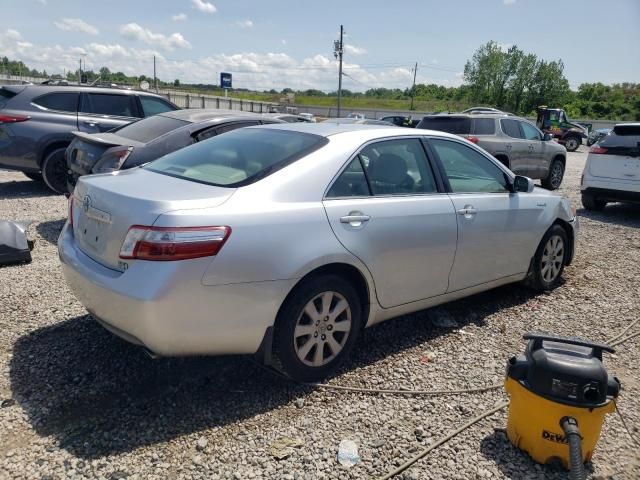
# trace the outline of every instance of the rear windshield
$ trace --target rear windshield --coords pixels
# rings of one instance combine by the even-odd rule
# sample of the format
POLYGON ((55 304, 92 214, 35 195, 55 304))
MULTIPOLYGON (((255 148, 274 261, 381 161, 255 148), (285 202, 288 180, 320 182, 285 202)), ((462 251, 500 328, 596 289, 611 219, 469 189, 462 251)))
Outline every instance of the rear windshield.
POLYGON ((467 117, 434 116, 436 117, 424 117, 420 123, 418 124, 416 128, 427 129, 462 135, 468 135, 471 131, 471 119, 467 117))
POLYGON ((640 125, 617 125, 610 134, 606 136, 599 142, 600 146, 609 148, 620 147, 625 147, 634 149, 634 151, 639 148, 640 140, 640 125))
POLYGON ((10 99, 16 95, 16 93, 4 88, 0 88, 0 108, 4 107, 9 99, 10 99))
POLYGON ((640 136, 640 125, 633 124, 635 125, 616 125, 613 130, 613 134, 620 136, 640 136))
POLYGON ((157 115, 131 123, 113 131, 118 135, 128 139, 134 140, 139 142, 146 143, 167 133, 190 123, 186 121, 157 115))
POLYGON ((145 168, 158 173, 206 184, 229 187, 239 187, 253 183, 320 148, 328 142, 326 138, 306 133, 265 128, 244 128, 220 135, 169 154, 149 164, 145 168))

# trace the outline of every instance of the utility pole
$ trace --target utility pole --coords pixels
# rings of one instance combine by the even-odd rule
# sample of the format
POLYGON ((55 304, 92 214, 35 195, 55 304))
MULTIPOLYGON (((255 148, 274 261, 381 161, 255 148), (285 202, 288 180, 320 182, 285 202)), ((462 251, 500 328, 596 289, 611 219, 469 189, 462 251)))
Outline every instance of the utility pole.
POLYGON ((158 91, 157 83, 156 68, 156 57, 154 54, 153 58, 153 62, 154 78, 154 87, 157 94, 158 91))
POLYGON ((82 67, 82 58, 80 58, 79 61, 78 82, 78 85, 81 85, 81 81, 82 67))
POLYGON ((414 110, 414 105, 415 89, 416 77, 418 64, 416 61, 414 69, 413 83, 411 95, 411 101, 410 110, 414 110))
POLYGON ((341 107, 342 85, 342 81, 343 47, 343 38, 344 30, 342 24, 340 27, 340 39, 334 42, 334 57, 339 60, 339 77, 338 92, 337 115, 339 117, 341 117, 341 107))

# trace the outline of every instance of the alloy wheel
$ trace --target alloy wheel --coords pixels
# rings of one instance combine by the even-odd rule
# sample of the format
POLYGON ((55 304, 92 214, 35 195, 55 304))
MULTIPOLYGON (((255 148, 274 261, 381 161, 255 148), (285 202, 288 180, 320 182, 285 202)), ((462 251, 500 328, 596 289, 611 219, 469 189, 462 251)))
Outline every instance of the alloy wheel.
POLYGON ((555 162, 552 168, 551 175, 551 184, 554 188, 558 188, 561 184, 563 177, 563 168, 561 162, 555 162))
POLYGON ((565 143, 565 146, 568 151, 574 151, 579 147, 578 142, 574 137, 567 139, 565 143))
POLYGON ((545 245, 541 260, 541 276, 545 282, 550 283, 556 279, 561 271, 564 260, 564 240, 558 235, 554 235, 550 237, 545 245))
POLYGON ((315 296, 305 306, 297 320, 294 332, 294 348, 299 360, 309 366, 320 367, 330 363, 343 350, 351 330, 351 307, 344 296, 336 292, 326 291, 315 296))

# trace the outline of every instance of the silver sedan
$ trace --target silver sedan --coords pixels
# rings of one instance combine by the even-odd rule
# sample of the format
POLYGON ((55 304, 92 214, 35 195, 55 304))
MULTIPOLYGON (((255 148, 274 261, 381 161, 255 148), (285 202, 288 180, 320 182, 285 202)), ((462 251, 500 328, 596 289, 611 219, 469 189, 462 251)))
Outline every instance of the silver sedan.
POLYGON ((59 253, 68 285, 99 323, 114 333, 161 356, 259 353, 264 360, 275 354, 288 373, 297 379, 314 380, 330 374, 348 355, 363 328, 385 320, 513 282, 525 281, 539 290, 557 287, 564 268, 573 259, 578 223, 568 200, 536 187, 529 178, 514 175, 482 149, 461 138, 446 133, 389 127, 324 123, 250 127, 221 135, 165 156, 142 167, 114 173, 81 177, 70 200, 70 214, 58 241, 59 253))

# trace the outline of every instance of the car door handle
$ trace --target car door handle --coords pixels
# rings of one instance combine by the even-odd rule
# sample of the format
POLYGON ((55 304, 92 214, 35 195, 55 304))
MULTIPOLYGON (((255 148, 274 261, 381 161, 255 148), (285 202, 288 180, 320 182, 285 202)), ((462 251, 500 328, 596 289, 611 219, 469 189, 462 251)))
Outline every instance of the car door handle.
POLYGON ((340 217, 340 222, 342 223, 349 224, 353 226, 360 226, 361 224, 370 220, 370 216, 359 213, 352 212, 348 215, 340 217))
POLYGON ((90 126, 99 126, 100 124, 100 122, 88 120, 85 120, 83 123, 90 126))
POLYGON ((467 205, 463 208, 456 211, 459 215, 470 216, 477 214, 477 210, 472 206, 471 205, 467 205))

